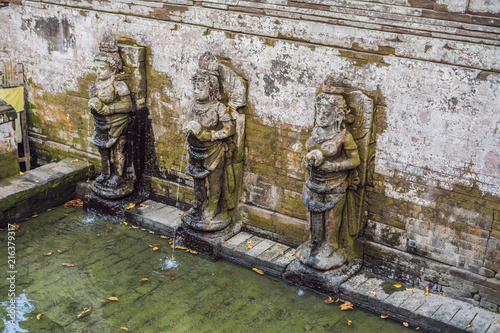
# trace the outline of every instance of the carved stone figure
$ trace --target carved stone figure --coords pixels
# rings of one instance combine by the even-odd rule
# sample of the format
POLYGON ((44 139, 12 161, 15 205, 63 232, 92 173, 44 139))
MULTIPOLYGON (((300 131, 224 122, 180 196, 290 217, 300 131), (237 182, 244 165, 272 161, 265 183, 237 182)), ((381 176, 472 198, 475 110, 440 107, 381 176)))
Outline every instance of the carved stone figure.
POLYGON ((115 39, 110 36, 105 36, 100 43, 100 52, 94 59, 97 79, 95 84, 90 90, 90 98, 88 106, 95 119, 95 128, 92 140, 99 149, 102 165, 102 173, 96 179, 92 188, 95 193, 103 198, 114 199, 123 197, 132 193, 134 186, 134 176, 125 174, 127 159, 127 131, 130 120, 129 114, 132 110, 131 94, 128 85, 120 75, 122 68, 122 61, 118 52, 118 46, 115 39))
POLYGON ((246 104, 246 96, 243 81, 229 68, 219 63, 213 55, 207 52, 200 59, 198 69, 192 78, 195 100, 188 114, 188 120, 184 125, 183 129, 187 136, 189 158, 189 162, 186 169, 188 174, 193 177, 195 199, 193 207, 182 216, 182 221, 195 230, 212 231, 222 230, 230 224, 231 220, 230 212, 236 204, 238 189, 241 180, 244 116, 236 111, 246 104), (222 90, 229 97, 223 104, 222 99, 222 90), (223 90, 219 83, 224 85, 223 90))
POLYGON ((308 171, 308 177, 303 192, 303 200, 310 214, 310 240, 298 248, 297 255, 301 263, 318 270, 330 270, 341 266, 348 260, 349 252, 339 244, 339 236, 348 185, 348 178, 349 170, 356 168, 360 163, 357 145, 348 129, 344 123, 347 108, 343 97, 339 94, 320 93, 317 97, 315 106, 316 110, 315 126, 310 137, 306 143, 307 154, 304 160, 304 164, 308 171))

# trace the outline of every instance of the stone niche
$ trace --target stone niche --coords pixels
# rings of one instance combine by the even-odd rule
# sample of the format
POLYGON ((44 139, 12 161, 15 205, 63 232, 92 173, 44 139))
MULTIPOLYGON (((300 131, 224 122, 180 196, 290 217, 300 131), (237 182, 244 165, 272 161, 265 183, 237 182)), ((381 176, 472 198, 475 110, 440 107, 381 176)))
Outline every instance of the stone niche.
POLYGON ((13 107, 0 99, 0 180, 15 175, 19 174, 18 152, 15 131, 15 119, 17 118, 17 114, 13 107))

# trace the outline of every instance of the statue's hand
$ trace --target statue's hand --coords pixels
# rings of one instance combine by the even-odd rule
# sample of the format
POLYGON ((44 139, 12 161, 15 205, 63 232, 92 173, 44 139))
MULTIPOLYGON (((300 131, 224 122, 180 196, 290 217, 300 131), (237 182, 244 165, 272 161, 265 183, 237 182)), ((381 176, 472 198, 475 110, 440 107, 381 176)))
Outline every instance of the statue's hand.
POLYGON ((88 103, 88 107, 92 113, 99 113, 103 106, 103 103, 96 97, 94 97, 90 99, 88 103))
POLYGON ((197 136, 202 130, 202 127, 200 123, 196 121, 187 121, 189 122, 185 122, 183 126, 183 132, 187 134, 191 132, 192 133, 197 136))
POLYGON ((211 141, 214 141, 226 138, 227 136, 227 134, 222 131, 215 131, 217 132, 212 132, 211 139, 211 141))
POLYGON ((319 166, 323 163, 324 157, 321 151, 317 149, 310 151, 306 156, 304 160, 304 164, 307 166, 314 166, 318 167, 319 166))
POLYGON ((104 105, 98 112, 97 110, 97 113, 104 116, 113 114, 113 113, 108 105, 104 105))

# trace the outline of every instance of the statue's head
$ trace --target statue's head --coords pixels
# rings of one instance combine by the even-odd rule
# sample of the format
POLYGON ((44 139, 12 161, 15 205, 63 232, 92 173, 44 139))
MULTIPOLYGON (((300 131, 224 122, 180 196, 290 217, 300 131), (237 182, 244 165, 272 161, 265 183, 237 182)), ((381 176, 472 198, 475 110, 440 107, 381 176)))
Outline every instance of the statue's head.
POLYGON ((338 132, 340 131, 343 120, 344 122, 346 105, 344 98, 340 95, 334 94, 328 94, 322 93, 317 96, 315 103, 316 113, 315 125, 319 127, 332 127, 338 132))
POLYGON ((96 67, 96 74, 98 80, 105 80, 109 78, 113 75, 119 73, 122 69, 122 62, 118 52, 118 46, 115 38, 109 35, 105 35, 102 39, 100 43, 99 49, 100 51, 98 55, 94 58, 94 62, 96 67))
POLYGON ((220 89, 218 80, 217 76, 206 70, 202 70, 200 69, 195 72, 191 79, 193 84, 194 92, 196 101, 200 103, 206 103, 218 101, 221 99, 220 89))

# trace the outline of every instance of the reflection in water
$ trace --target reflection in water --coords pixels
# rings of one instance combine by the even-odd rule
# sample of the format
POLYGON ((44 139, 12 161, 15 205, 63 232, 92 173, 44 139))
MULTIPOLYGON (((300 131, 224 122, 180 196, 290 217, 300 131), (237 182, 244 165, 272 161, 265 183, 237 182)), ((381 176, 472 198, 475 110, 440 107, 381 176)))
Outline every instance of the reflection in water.
MULTIPOLYGON (((5 327, 2 333, 29 332, 29 331, 20 327, 19 323, 27 320, 26 315, 33 311, 35 307, 32 303, 32 300, 27 299, 27 295, 24 293, 14 298, 15 302, 15 321, 11 321, 11 318, 9 317, 2 318, 5 327)), ((3 309, 9 314, 11 309, 11 304, 10 300, 0 303, 3 309)))

